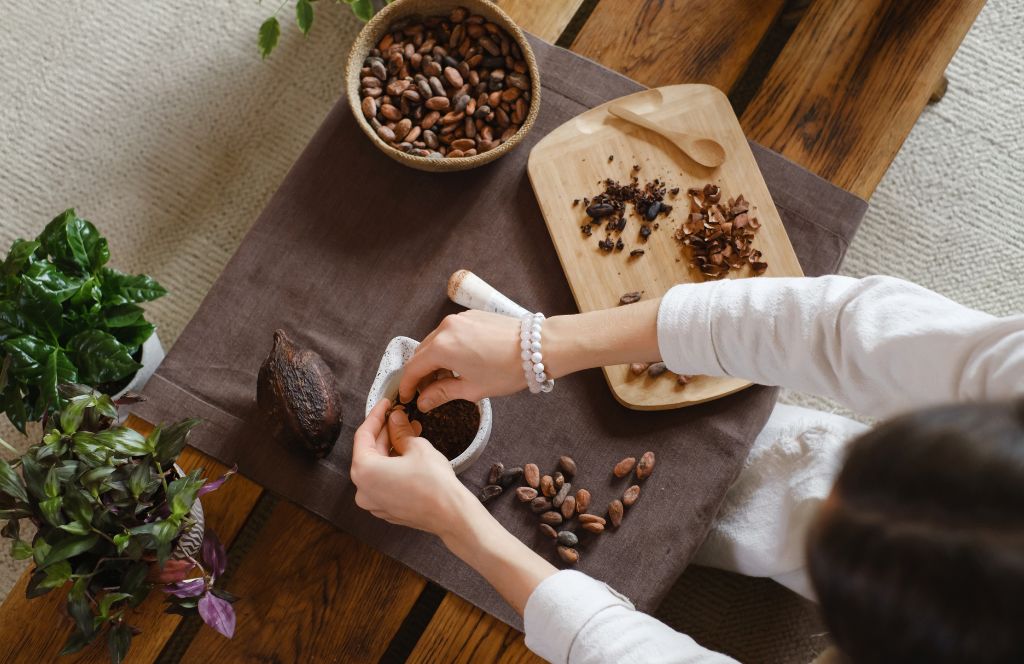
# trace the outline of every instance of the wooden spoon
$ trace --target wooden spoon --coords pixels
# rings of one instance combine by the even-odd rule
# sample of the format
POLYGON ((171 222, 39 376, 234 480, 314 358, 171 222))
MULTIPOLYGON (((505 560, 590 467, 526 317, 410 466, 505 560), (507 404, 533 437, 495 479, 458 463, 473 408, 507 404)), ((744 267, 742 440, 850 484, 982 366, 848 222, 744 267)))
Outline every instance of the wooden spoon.
POLYGON ((623 107, 613 105, 608 108, 609 113, 619 118, 659 134, 670 141, 697 163, 709 168, 716 168, 724 162, 726 155, 723 146, 711 138, 696 136, 682 132, 668 130, 640 115, 623 107))

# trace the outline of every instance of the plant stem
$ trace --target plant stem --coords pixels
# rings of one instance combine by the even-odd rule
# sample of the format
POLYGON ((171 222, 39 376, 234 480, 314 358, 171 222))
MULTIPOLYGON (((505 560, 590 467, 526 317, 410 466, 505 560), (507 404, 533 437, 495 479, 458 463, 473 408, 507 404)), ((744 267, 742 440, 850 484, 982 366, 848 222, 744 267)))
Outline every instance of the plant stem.
POLYGON ((161 483, 164 489, 165 499, 168 491, 168 485, 165 476, 165 472, 162 466, 158 460, 154 456, 154 462, 158 470, 160 477, 161 483))

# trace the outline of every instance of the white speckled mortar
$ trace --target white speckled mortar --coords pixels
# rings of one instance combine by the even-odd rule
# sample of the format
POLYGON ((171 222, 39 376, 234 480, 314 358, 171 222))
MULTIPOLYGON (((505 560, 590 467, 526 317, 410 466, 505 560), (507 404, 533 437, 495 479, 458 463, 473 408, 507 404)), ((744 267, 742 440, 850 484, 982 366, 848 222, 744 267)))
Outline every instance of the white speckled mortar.
MULTIPOLYGON (((369 392, 365 410, 366 415, 383 398, 387 398, 394 402, 397 397, 399 384, 404 365, 412 356, 420 342, 407 337, 400 336, 392 339, 386 348, 369 392)), ((469 468, 481 455, 489 440, 492 427, 492 412, 489 400, 485 398, 477 403, 480 414, 480 424, 476 435, 468 447, 458 456, 450 462, 457 475, 469 468)))

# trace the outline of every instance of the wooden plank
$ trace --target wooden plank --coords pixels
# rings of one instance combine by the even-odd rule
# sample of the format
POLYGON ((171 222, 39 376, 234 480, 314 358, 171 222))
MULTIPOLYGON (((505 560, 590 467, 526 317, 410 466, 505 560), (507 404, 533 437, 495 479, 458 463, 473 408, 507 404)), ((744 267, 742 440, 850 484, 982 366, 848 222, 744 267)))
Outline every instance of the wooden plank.
POLYGON ((950 60, 983 5, 985 0, 815 0, 801 21, 741 119, 748 136, 857 195, 869 198, 920 114, 950 60))
MULTIPOLYGON (((5 644, 0 654, 0 662, 16 662, 35 663, 45 661, 100 664, 109 662, 105 636, 99 638, 93 645, 74 656, 57 659, 57 655, 71 631, 69 619, 64 616, 64 593, 56 591, 30 601, 24 597, 29 575, 27 569, 0 608, 0 643, 5 644)), ((202 499, 207 524, 228 544, 232 542, 262 491, 259 486, 243 477, 234 476, 219 490, 202 499)), ((133 641, 127 663, 146 663, 154 661, 182 619, 178 616, 163 613, 163 593, 155 590, 140 607, 132 612, 129 622, 143 631, 133 641)), ((215 477, 225 472, 227 468, 193 448, 185 448, 178 462, 186 472, 201 466, 208 476, 215 477)), ((139 418, 129 418, 128 425, 146 435, 153 427, 139 418)))
POLYGON ((182 661, 347 662, 370 662, 379 659, 425 585, 425 580, 401 564, 378 553, 291 502, 278 503, 228 586, 240 599, 236 604, 237 626, 234 638, 229 640, 208 629, 201 629, 185 654, 182 661))
POLYGON ((497 4, 522 28, 549 42, 554 43, 562 33, 584 0, 497 0, 497 4))
MULTIPOLYGON (((530 181, 580 312, 616 307, 622 294, 637 291, 646 299, 660 297, 676 284, 705 281, 703 275, 690 265, 690 257, 673 235, 690 213, 686 190, 713 182, 721 187, 723 201, 743 195, 751 206, 750 216, 761 221, 752 245, 764 254, 768 277, 802 276, 800 265, 753 154, 726 96, 716 88, 701 84, 681 84, 642 91, 588 110, 547 134, 531 151, 528 167, 530 181), (625 215, 626 228, 612 239, 624 240, 624 250, 607 253, 596 245, 608 235, 600 226, 589 236, 582 235, 580 227, 588 221, 583 204, 573 205, 571 201, 597 194, 595 183, 610 177, 628 183, 637 164, 641 183, 657 179, 682 190, 676 195, 666 194, 666 202, 675 208, 669 215, 656 217, 659 227, 645 240, 638 236, 641 224, 632 209, 625 215), (726 150, 726 162, 712 171, 683 156, 677 147, 662 136, 609 115, 608 104, 621 104, 665 129, 716 138, 726 150), (632 249, 642 249, 645 254, 637 258, 629 256, 632 249)), ((731 394, 751 384, 743 379, 702 376, 683 386, 671 374, 654 378, 633 375, 626 364, 603 369, 614 397, 624 406, 639 410, 658 410, 695 405, 731 394)), ((729 272, 729 279, 753 276, 749 265, 729 272)))
POLYGON ((544 662, 525 646, 523 635, 500 621, 458 597, 449 593, 442 602, 408 659, 406 664, 432 664, 438 662, 457 664, 530 664, 544 662))
POLYGON ((651 87, 680 83, 708 83, 728 92, 746 69, 751 57, 785 4, 785 0, 601 0, 572 43, 571 50, 594 60, 651 87))

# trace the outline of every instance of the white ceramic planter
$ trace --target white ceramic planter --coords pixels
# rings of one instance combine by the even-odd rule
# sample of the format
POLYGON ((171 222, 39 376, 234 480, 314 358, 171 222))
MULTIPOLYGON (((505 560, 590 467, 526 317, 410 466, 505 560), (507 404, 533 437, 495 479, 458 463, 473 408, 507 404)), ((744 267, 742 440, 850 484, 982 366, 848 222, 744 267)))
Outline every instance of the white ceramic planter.
MULTIPOLYGON (((419 342, 410 338, 399 336, 390 341, 381 360, 377 373, 368 395, 365 411, 366 415, 382 398, 389 398, 393 403, 396 398, 404 364, 411 358, 419 342)), ((457 457, 450 462, 457 475, 470 467, 481 455, 489 440, 492 427, 492 412, 489 400, 485 398, 477 403, 480 413, 480 425, 476 435, 468 447, 457 457)))
POLYGON ((115 400, 129 392, 139 392, 146 384, 164 358, 165 353, 155 330, 152 335, 143 343, 142 348, 141 367, 129 383, 121 390, 111 397, 115 400))

